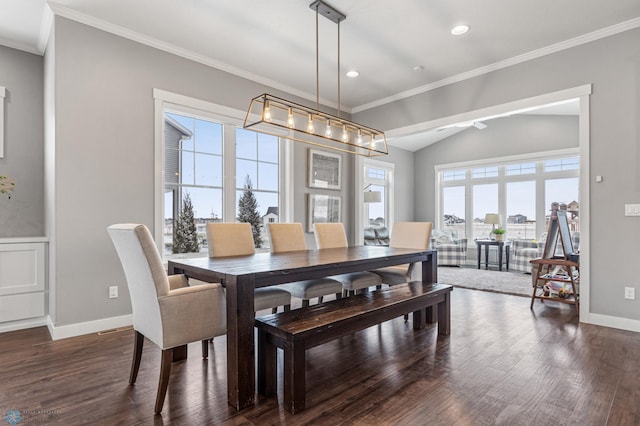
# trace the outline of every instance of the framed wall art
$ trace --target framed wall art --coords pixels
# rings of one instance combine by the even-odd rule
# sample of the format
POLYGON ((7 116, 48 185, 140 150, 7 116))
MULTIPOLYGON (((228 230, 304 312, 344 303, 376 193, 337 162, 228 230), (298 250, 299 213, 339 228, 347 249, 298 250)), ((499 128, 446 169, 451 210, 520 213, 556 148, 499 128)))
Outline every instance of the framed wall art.
POLYGON ((308 173, 308 186, 311 188, 319 188, 337 190, 341 190, 342 155, 313 149, 309 148, 308 173))
POLYGON ((334 196, 318 194, 309 194, 308 201, 308 231, 313 233, 313 223, 337 223, 341 222, 341 196, 334 196))

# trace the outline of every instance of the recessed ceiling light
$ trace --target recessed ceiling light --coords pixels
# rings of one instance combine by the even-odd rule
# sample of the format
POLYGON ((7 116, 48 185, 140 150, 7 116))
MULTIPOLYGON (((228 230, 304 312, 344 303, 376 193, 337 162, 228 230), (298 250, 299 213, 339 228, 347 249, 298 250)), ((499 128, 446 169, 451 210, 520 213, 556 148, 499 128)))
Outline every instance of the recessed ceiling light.
POLYGON ((417 72, 420 71, 424 70, 424 66, 420 65, 417 65, 413 67, 413 70, 417 72))
POLYGON ((359 76, 359 72, 355 70, 351 70, 346 73, 346 76, 350 78, 354 78, 359 76))
POLYGON ((464 34, 468 32, 470 28, 468 25, 458 25, 454 27, 453 27, 451 31, 451 34, 454 35, 460 35, 464 34))

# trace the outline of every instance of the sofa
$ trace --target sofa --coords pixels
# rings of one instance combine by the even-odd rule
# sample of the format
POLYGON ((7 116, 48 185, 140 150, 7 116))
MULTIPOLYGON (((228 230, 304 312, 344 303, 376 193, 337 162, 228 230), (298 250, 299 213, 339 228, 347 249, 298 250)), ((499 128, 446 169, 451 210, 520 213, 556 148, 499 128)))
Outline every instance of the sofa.
MULTIPOLYGON (((526 273, 532 273, 530 260, 537 258, 542 257, 546 241, 546 233, 543 233, 538 241, 530 240, 512 240, 511 253, 510 270, 526 273)), ((571 234, 571 237, 574 251, 579 251, 580 241, 580 233, 576 231, 571 234)), ((557 252, 561 252, 559 248, 557 252)))
POLYGON ((387 246, 389 245, 390 237, 389 230, 385 227, 372 228, 364 228, 364 245, 366 246, 370 245, 387 246))
POLYGON ((465 265, 467 258, 467 239, 459 237, 456 230, 452 229, 433 229, 431 237, 431 248, 437 251, 437 262, 439 266, 456 266, 465 265))

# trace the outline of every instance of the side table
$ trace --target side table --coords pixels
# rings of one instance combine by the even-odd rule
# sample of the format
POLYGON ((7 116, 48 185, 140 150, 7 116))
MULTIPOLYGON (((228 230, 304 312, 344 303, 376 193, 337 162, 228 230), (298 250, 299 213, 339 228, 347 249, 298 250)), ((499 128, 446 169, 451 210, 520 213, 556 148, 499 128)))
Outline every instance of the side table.
POLYGON ((510 251, 511 241, 500 241, 485 239, 476 239, 478 262, 478 269, 481 269, 481 257, 482 247, 486 248, 485 249, 485 269, 488 269, 489 265, 489 246, 498 246, 498 261, 497 265, 500 271, 502 271, 503 259, 503 248, 505 252, 505 264, 507 272, 509 269, 510 251))

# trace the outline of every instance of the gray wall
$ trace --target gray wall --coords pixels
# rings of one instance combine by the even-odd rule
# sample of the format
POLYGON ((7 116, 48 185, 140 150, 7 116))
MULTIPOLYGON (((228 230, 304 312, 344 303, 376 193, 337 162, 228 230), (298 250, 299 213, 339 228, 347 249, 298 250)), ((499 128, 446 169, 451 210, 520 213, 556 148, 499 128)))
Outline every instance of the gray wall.
POLYGON ((452 163, 495 158, 578 147, 578 116, 569 116, 527 115, 523 116, 514 116, 486 121, 487 128, 480 130, 472 127, 425 148, 415 153, 416 169, 415 174, 416 186, 415 197, 416 201, 415 212, 415 219, 436 222, 435 202, 435 175, 434 166, 452 163))
POLYGON ((414 216, 415 203, 414 196, 414 182, 420 182, 415 180, 414 163, 415 165, 414 153, 395 147, 390 146, 388 156, 375 157, 378 160, 395 164, 394 173, 394 221, 398 222, 405 221, 412 221, 416 219, 414 216))
MULTIPOLYGON (((45 198, 47 209, 46 224, 51 243, 50 286, 55 289, 55 325, 70 324, 131 313, 124 278, 105 229, 111 223, 131 220, 153 225, 153 87, 245 110, 249 98, 268 90, 282 94, 258 84, 56 16, 54 38, 50 40, 45 61, 48 81, 46 106, 47 128, 46 193, 29 202, 29 209, 41 210, 45 198), (121 298, 112 300, 106 299, 108 285, 120 284, 121 298)), ((640 320, 639 302, 622 299, 624 285, 640 286, 633 264, 616 262, 621 251, 632 257, 638 253, 639 219, 622 216, 622 204, 640 202, 639 161, 640 33, 637 29, 432 91, 354 115, 356 121, 390 129, 590 83, 594 84, 591 99, 591 177, 603 175, 603 184, 592 184, 590 196, 592 265, 584 265, 591 270, 592 312, 640 320)), ((419 173, 413 186, 408 169, 404 178, 407 187, 400 189, 400 173, 413 166, 410 153, 393 150, 390 159, 397 158, 396 200, 407 205, 396 209, 396 220, 413 219, 411 197, 419 197, 414 210, 421 216, 428 217, 428 199, 420 199, 423 185, 419 173)), ((305 186, 306 146, 295 144, 296 166, 294 180, 295 205, 294 220, 305 223, 305 186)), ((341 193, 345 200, 343 216, 348 219, 353 196, 345 189, 341 193)), ((344 162, 346 189, 353 179, 351 160, 344 162)), ((23 73, 42 73, 43 64, 32 64, 23 73)), ((42 139, 42 118, 36 117, 37 135, 42 139)), ((7 160, 16 155, 13 146, 7 146, 7 160)), ((25 157, 17 166, 22 169, 32 161, 25 157)), ((20 236, 28 236, 27 226, 20 231, 20 236)), ((16 57, 9 62, 17 64, 22 61, 16 57)), ((0 82, 12 91, 10 83, 0 82)), ((6 170, 17 175, 20 170, 6 170)), ((36 108, 41 111, 42 99, 36 108)))
POLYGON ((630 301, 623 298, 625 285, 640 288, 637 267, 631 262, 619 262, 621 253, 632 259, 640 255, 640 247, 637 237, 640 233, 640 222, 638 218, 624 216, 624 203, 640 203, 640 107, 640 28, 622 33, 441 88, 400 101, 356 114, 353 120, 374 123, 380 128, 388 129, 448 116, 591 83, 594 91, 590 97, 590 152, 591 160, 589 181, 594 182, 596 175, 604 176, 604 182, 590 185, 590 213, 591 265, 582 265, 582 269, 589 268, 591 280, 591 313, 640 321, 640 298, 630 301))
MULTIPOLYGON (((50 274, 50 281, 56 289, 56 325, 65 325, 131 313, 124 275, 106 231, 106 226, 118 222, 141 222, 152 228, 154 220, 154 105, 152 90, 156 88, 212 102, 245 111, 251 98, 266 91, 278 95, 284 95, 277 91, 212 68, 142 45, 60 17, 55 18, 55 58, 55 89, 55 129, 54 168, 56 201, 49 225, 56 236, 56 251, 50 274), (107 288, 111 285, 120 285, 121 296, 117 299, 107 299, 107 288)), ((343 221, 350 232, 353 213, 352 195, 353 177, 351 156, 343 155, 343 189, 339 191, 326 191, 308 188, 306 174, 308 145, 294 143, 294 220, 306 224, 307 194, 312 192, 343 196, 343 221)), ((308 102, 285 94, 288 99, 303 103, 308 102)), ((313 234, 307 234, 309 245, 313 247, 313 234)))
POLYGON ((0 196, 0 237, 25 237, 45 235, 44 223, 43 152, 44 148, 43 111, 43 57, 0 46, 0 86, 6 87, 5 108, 5 135, 4 158, 0 158, 0 175, 9 175, 16 184, 11 200, 0 196))

